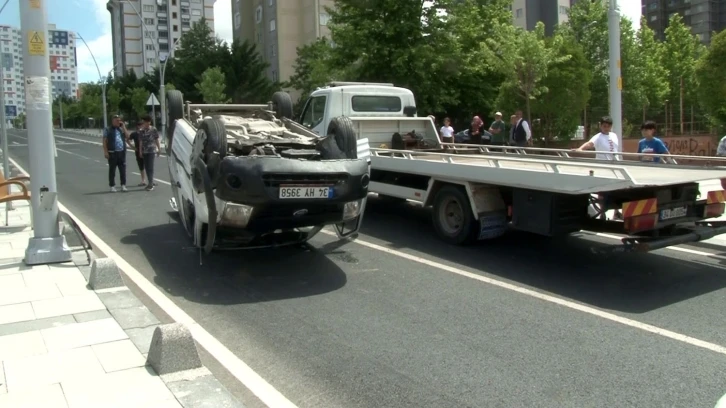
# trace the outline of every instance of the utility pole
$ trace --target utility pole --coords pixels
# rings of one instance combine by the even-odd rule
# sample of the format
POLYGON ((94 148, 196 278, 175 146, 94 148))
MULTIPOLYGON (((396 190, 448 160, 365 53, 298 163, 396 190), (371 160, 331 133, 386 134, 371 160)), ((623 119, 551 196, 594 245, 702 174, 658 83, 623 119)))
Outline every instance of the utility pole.
MULTIPOLYGON (((6 116, 5 105, 4 90, 5 86, 4 81, 4 62, 0 51, 0 107, 1 105, 0 114, 0 135, 2 139, 3 165, 3 174, 6 179, 10 179, 9 158, 9 153, 8 149, 6 116)), ((8 225, 8 211, 14 210, 10 201, 9 200, 6 204, 5 219, 5 225, 8 225)))
MULTIPOLYGON (((621 153, 623 148, 622 105, 622 86, 620 44, 620 13, 617 0, 609 0, 608 21, 609 43, 609 73, 610 85, 609 89, 610 115, 613 120, 613 131, 618 136, 619 148, 621 153)), ((616 158, 622 161, 622 156, 616 158)))
MULTIPOLYGON (((63 129, 64 128, 63 119, 63 97, 59 98, 59 125, 60 129, 63 129)), ((62 96, 64 96, 64 92, 63 91, 62 96)))
POLYGON ((50 89, 50 68, 48 63, 47 34, 47 0, 35 0, 33 1, 20 1, 21 30, 23 41, 24 73, 29 159, 34 236, 30 239, 25 254, 25 264, 32 265, 71 261, 71 253, 64 236, 60 234, 55 169, 55 162, 50 89))

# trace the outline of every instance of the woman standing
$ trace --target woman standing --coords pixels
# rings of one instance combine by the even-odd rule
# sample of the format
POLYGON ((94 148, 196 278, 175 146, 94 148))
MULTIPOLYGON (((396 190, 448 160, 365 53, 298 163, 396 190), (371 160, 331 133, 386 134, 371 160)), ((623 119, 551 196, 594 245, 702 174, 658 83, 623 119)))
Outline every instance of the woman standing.
POLYGON ((142 125, 138 132, 140 144, 138 151, 138 157, 142 158, 148 184, 147 183, 146 191, 152 191, 154 188, 154 160, 160 153, 160 146, 159 133, 155 127, 151 126, 151 118, 148 114, 142 117, 142 125))
POLYGON ((469 144, 482 144, 482 139, 484 131, 483 126, 484 128, 484 123, 479 116, 474 116, 469 130, 469 144))

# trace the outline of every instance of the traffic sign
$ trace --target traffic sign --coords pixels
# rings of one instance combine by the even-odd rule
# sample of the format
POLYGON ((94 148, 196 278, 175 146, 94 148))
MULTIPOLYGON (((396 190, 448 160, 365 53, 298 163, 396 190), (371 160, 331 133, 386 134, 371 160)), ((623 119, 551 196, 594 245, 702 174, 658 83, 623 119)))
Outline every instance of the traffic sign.
POLYGON ((159 106, 160 104, 155 95, 156 94, 151 93, 146 103, 146 106, 159 106))
POLYGON ((15 105, 5 105, 5 114, 6 118, 13 118, 17 117, 17 106, 15 105))
POLYGON ((29 55, 41 56, 45 56, 46 52, 46 44, 43 32, 39 31, 34 31, 30 30, 32 31, 28 31, 28 49, 29 55))

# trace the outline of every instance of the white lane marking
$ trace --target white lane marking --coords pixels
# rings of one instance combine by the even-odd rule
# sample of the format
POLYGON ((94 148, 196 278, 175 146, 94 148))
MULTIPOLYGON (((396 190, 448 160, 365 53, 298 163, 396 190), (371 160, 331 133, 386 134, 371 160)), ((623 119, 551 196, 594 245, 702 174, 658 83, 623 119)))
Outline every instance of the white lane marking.
MULTIPOLYGON (((154 181, 157 182, 167 185, 171 186, 171 183, 160 179, 156 179, 155 177, 154 181)), ((132 174, 141 176, 142 175, 138 172, 132 172, 132 174)))
MULTIPOLYGON (((113 259, 126 276, 130 279, 159 307, 176 322, 186 325, 189 329, 198 343, 241 383, 253 393, 267 406, 273 408, 298 408, 243 361, 209 333, 140 273, 128 263, 66 207, 58 200, 58 208, 69 215, 83 231, 86 237, 109 258, 113 259)), ((24 174, 29 175, 14 159, 8 158, 13 165, 24 174)))
POLYGON ((84 156, 80 154, 62 149, 58 148, 55 149, 57 150, 64 153, 76 156, 89 160, 93 161, 94 159, 84 156))
MULTIPOLYGON (((440 270, 488 284, 565 307, 651 333, 721 354, 726 355, 726 346, 719 345, 645 323, 620 316, 594 308, 509 283, 469 272, 433 261, 362 240, 356 239, 354 243, 382 252, 435 268, 440 270)), ((334 232, 322 229, 321 233, 333 236, 337 236, 334 232)))
MULTIPOLYGON (((103 142, 98 142, 81 139, 76 138, 68 136, 64 136, 56 134, 55 133, 55 137, 60 138, 65 138, 65 139, 77 141, 83 143, 95 145, 99 146, 103 146, 103 142)), ((162 157, 166 157, 166 155, 162 153, 160 156, 162 157)))

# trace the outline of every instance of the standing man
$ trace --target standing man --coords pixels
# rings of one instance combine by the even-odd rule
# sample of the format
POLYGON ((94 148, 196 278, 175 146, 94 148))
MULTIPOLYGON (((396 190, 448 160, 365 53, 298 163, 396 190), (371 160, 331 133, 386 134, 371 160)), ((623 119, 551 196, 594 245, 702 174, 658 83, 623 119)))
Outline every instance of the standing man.
POLYGON ((492 138, 491 145, 506 145, 507 141, 505 139, 506 135, 505 130, 505 124, 502 119, 502 112, 495 112, 495 120, 490 126, 488 131, 492 134, 492 138))
POLYGON ((138 131, 140 143, 139 152, 136 154, 143 159, 144 167, 148 184, 146 188, 147 191, 152 191, 154 188, 154 160, 160 153, 160 142, 158 130, 151 125, 151 118, 148 114, 142 117, 142 125, 139 131, 138 131))
POLYGON ((516 123, 513 123, 513 127, 512 131, 513 139, 514 144, 519 147, 525 147, 531 143, 531 131, 529 125, 527 121, 523 119, 521 110, 517 110, 515 114, 516 118, 516 123))
POLYGON ((126 184, 126 154, 127 144, 130 148, 129 133, 119 115, 114 115, 112 119, 112 125, 104 130, 103 144, 104 156, 108 161, 109 170, 108 171, 108 180, 111 192, 116 192, 115 183, 115 178, 116 168, 118 167, 122 192, 127 191, 126 184))
POLYGON ((134 142, 134 156, 135 156, 141 179, 141 183, 137 186, 146 186, 147 184, 145 176, 145 172, 143 158, 139 155, 141 143, 139 137, 139 131, 143 124, 142 120, 137 123, 135 131, 131 132, 129 139, 134 142))

